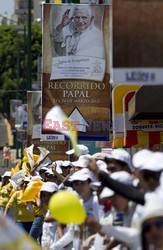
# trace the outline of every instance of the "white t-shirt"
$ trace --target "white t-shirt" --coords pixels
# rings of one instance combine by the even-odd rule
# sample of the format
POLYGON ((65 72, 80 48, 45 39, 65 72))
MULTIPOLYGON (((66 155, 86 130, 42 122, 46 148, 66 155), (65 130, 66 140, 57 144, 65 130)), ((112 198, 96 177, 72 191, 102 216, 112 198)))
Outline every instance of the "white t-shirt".
MULTIPOLYGON (((50 247, 56 240, 56 234, 57 226, 57 222, 47 222, 49 223, 44 222, 43 225, 42 230, 42 234, 41 243, 42 247, 50 247)), ((50 211, 47 211, 46 216, 44 217, 48 217, 50 215, 50 211)))

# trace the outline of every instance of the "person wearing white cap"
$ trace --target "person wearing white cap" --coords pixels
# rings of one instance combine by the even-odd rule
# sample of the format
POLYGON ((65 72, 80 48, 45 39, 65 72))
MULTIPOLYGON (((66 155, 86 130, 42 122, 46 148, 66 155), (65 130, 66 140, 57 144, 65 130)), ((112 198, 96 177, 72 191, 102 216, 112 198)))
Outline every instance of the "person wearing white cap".
POLYGON ((54 173, 52 169, 50 167, 49 169, 45 171, 45 182, 55 182, 54 173))
POLYGON ((52 182, 57 183, 55 184, 60 185, 64 179, 64 177, 60 174, 57 172, 57 168, 55 171, 55 168, 53 164, 52 163, 51 168, 48 169, 45 173, 45 182, 49 181, 52 182))
MULTIPOLYGON (((75 172, 72 176, 69 177, 69 180, 72 186, 72 187, 77 193, 81 199, 82 199, 85 210, 88 216, 90 216, 98 219, 97 216, 96 208, 98 207, 98 199, 96 195, 93 191, 90 184, 91 184, 92 181, 95 181, 94 177, 90 171, 89 172, 88 168, 84 168, 80 170, 75 172)), ((73 242, 73 250, 79 249, 79 247, 81 244, 81 240, 78 238, 74 237, 73 242)), ((75 226, 74 231, 76 232, 73 234, 77 235, 80 234, 80 230, 78 226, 75 226)), ((87 237, 90 236, 90 232, 88 230, 87 235, 87 237)))
POLYGON ((137 177, 139 178, 139 186, 145 191, 153 191, 160 185, 160 181, 161 173, 163 169, 163 153, 159 152, 153 152, 145 149, 135 153, 132 160, 133 164, 133 165, 136 170, 135 172, 137 177))
POLYGON ((58 190, 58 185, 56 183, 52 182, 47 182, 43 183, 43 184, 40 191, 40 197, 42 206, 45 207, 46 210, 48 205, 49 200, 53 193, 57 192, 58 190))
MULTIPOLYGON (((112 206, 112 214, 109 215, 109 218, 107 218, 108 221, 112 222, 113 225, 130 227, 131 222, 136 206, 136 204, 132 202, 130 202, 125 198, 122 196, 117 194, 112 190, 105 187, 101 193, 100 195, 100 199, 102 199, 106 198, 110 199, 112 206)), ((113 179, 132 186, 133 180, 132 176, 128 173, 124 171, 120 171, 118 172, 113 173, 109 176, 113 179)), ((113 245, 113 240, 111 240, 108 247, 113 245)), ((115 242, 114 240, 114 244, 115 246, 115 242)))
MULTIPOLYGON (((48 209, 48 204, 50 199, 54 193, 58 192, 58 186, 53 182, 45 182, 42 186, 40 192, 40 199, 41 203, 40 204, 43 210, 46 214, 45 213, 45 218, 50 216, 50 212, 48 209)), ((55 241, 55 236, 57 228, 57 223, 53 221, 48 223, 45 222, 43 223, 42 232, 41 244, 43 248, 46 247, 50 247, 55 241)))
POLYGON ((107 168, 110 173, 112 173, 118 171, 126 171, 130 173, 133 172, 133 168, 131 160, 131 156, 126 150, 122 149, 115 149, 111 151, 111 154, 108 154, 107 163, 108 161, 108 166, 107 168))
POLYGON ((153 249, 163 249, 163 204, 162 200, 159 200, 157 196, 151 195, 146 202, 140 224, 141 228, 142 245, 142 249, 144 250, 153 249))
POLYGON ((57 184, 57 185, 61 184, 58 182, 58 179, 54 172, 52 168, 49 168, 45 173, 45 182, 53 182, 57 184))
MULTIPOLYGON (((123 225, 128 226, 130 225, 130 222, 131 218, 130 213, 134 213, 133 212, 135 208, 135 205, 131 204, 129 204, 127 199, 117 194, 112 190, 110 189, 105 187, 102 191, 100 195, 100 199, 107 198, 109 198, 111 201, 113 208, 114 206, 113 213, 115 213, 115 211, 122 212, 123 212, 123 221, 121 221, 123 225)), ((121 172, 116 172, 111 174, 110 177, 113 178, 113 179, 129 185, 132 185, 133 180, 132 176, 128 173, 124 171, 119 171, 121 172)), ((114 224, 114 221, 113 222, 114 224)))
POLYGON ((6 171, 2 176, 2 186, 1 187, 8 184, 9 182, 10 177, 11 179, 11 171, 6 171))
POLYGON ((157 193, 159 198, 163 200, 163 194, 162 189, 163 191, 163 185, 160 181, 161 174, 163 169, 163 154, 159 152, 154 152, 151 159, 149 156, 139 170, 143 173, 141 173, 140 183, 145 182, 140 186, 144 188, 144 192, 139 190, 133 186, 127 185, 116 180, 114 180, 110 177, 103 171, 99 171, 97 166, 96 164, 89 166, 90 170, 91 170, 97 174, 98 174, 99 179, 102 183, 105 186, 111 189, 117 193, 125 197, 129 200, 135 201, 137 203, 144 205, 145 201, 145 196, 147 192, 153 192, 157 193))
POLYGON ((88 214, 91 216, 93 216, 93 192, 91 188, 90 184, 92 180, 91 172, 86 168, 83 169, 76 172, 71 176, 70 176, 69 180, 71 183, 73 188, 79 195, 83 200, 85 209, 86 209, 87 214, 88 214))
POLYGON ((66 177, 70 174, 70 171, 72 167, 72 163, 69 161, 63 161, 60 167, 61 167, 62 173, 63 176, 66 177))
POLYGON ((44 166, 40 168, 39 173, 39 174, 44 181, 45 179, 45 173, 48 169, 49 168, 44 166))

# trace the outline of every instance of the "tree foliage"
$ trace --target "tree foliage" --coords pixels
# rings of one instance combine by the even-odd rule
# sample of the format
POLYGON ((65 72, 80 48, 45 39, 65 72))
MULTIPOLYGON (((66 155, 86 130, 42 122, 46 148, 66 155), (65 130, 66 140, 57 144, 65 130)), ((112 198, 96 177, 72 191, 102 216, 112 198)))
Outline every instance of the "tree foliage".
MULTIPOLYGON (((27 73, 27 32, 27 28, 25 26, 24 32, 16 30, 14 26, 2 25, 0 28, 0 66, 1 64, 0 71, 0 112, 9 114, 9 105, 11 99, 22 99, 26 100, 27 73)), ((41 27, 37 24, 33 24, 32 27, 32 49, 31 47, 32 53, 32 81, 37 81, 37 65, 38 57, 41 53, 41 45, 42 41, 41 32, 41 27)))

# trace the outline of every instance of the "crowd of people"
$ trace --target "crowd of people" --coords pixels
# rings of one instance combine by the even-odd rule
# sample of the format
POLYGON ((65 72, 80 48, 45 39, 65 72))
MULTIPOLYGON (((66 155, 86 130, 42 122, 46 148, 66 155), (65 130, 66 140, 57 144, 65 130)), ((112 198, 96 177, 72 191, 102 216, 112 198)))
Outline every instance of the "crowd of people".
MULTIPOLYGON (((23 228, 31 238, 35 240, 40 248, 47 250, 99 250, 104 249, 159 250, 163 249, 163 153, 161 152, 155 152, 145 149, 140 150, 132 156, 125 149, 112 149, 109 154, 101 152, 90 155, 89 150, 85 145, 78 145, 81 155, 72 161, 68 160, 42 163, 39 165, 36 163, 32 169, 28 160, 24 163, 24 158, 18 162, 17 166, 10 171, 6 171, 2 177, 2 181, 0 189, 0 213, 14 221, 19 228, 23 228), (62 224, 55 220, 50 211, 48 205, 49 201, 53 195, 61 190, 65 190, 76 195, 80 200, 87 214, 87 218, 83 224, 62 224), (28 193, 28 199, 24 201, 23 196, 31 183, 42 183, 39 189, 36 184, 35 188, 28 193), (34 200, 29 198, 35 192, 37 194, 34 200)), ((71 159, 75 152, 73 149, 66 152, 67 156, 71 159)), ((70 211, 64 211, 65 214, 70 211)))

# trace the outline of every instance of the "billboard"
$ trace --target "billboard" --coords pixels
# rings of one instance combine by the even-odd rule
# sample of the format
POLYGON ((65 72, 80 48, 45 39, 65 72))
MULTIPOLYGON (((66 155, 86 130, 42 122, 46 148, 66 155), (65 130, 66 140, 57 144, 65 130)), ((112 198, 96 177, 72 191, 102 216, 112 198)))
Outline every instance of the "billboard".
POLYGON ((16 108, 20 106, 22 104, 22 100, 17 100, 14 99, 10 100, 10 119, 15 119, 16 115, 16 108))
MULTIPOLYGON (((57 5, 45 4, 43 10, 43 63, 42 86, 42 123, 44 123, 45 117, 48 111, 56 105, 60 106, 68 118, 78 123, 78 135, 79 140, 97 140, 101 141, 109 139, 110 119, 109 115, 110 93, 110 70, 109 56, 110 46, 109 42, 110 33, 110 6, 100 5, 66 5, 57 5)), ((60 136, 55 133, 53 129, 47 133, 45 125, 42 129, 42 137, 45 140, 65 140, 64 135, 60 136)))
POLYGON ((17 107, 16 108, 15 123, 15 127, 18 131, 22 130, 26 130, 27 128, 27 115, 28 117, 27 108, 27 104, 23 104, 17 107))

